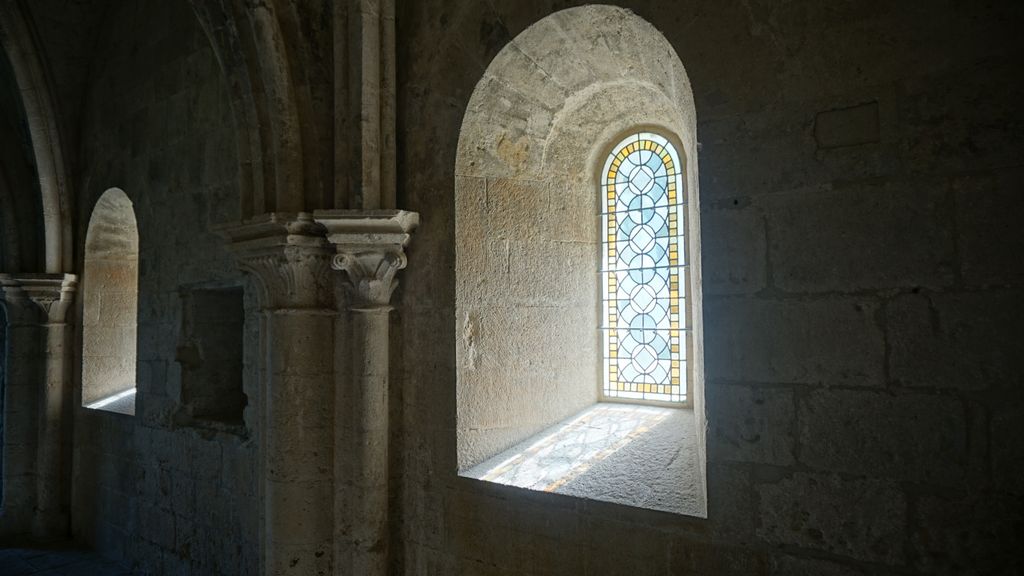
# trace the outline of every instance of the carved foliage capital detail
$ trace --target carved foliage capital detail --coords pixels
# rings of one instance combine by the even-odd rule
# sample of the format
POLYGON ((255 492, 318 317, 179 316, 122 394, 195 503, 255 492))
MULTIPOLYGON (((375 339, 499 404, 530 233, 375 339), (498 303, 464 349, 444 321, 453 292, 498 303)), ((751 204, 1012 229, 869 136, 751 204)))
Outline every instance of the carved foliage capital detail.
POLYGON ((72 274, 38 274, 20 275, 0 274, 0 297, 7 305, 8 312, 15 321, 62 323, 66 321, 67 312, 73 300, 74 293, 77 288, 77 276, 72 274))
POLYGON ((265 308, 275 309, 292 308, 318 308, 328 306, 330 302, 330 253, 321 247, 283 246, 274 249, 237 255, 240 267, 255 276, 260 286, 261 305, 265 308))
POLYGON ((336 270, 345 272, 344 286, 351 297, 353 308, 385 308, 390 306, 391 297, 398 284, 396 277, 397 272, 406 267, 407 260, 402 248, 373 250, 364 249, 358 250, 349 250, 339 247, 338 252, 333 258, 332 267, 336 270))

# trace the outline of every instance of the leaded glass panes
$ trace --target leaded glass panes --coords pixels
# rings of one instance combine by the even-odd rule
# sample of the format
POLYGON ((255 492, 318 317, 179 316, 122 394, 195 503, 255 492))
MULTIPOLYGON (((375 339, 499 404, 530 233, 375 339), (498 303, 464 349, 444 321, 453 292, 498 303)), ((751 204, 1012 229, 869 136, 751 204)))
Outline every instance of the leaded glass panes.
POLYGON ((684 240, 685 210, 681 168, 675 148, 668 140, 654 133, 642 132, 626 137, 613 150, 602 173, 603 223, 603 268, 602 272, 604 333, 604 397, 673 402, 686 402, 686 333, 684 240))

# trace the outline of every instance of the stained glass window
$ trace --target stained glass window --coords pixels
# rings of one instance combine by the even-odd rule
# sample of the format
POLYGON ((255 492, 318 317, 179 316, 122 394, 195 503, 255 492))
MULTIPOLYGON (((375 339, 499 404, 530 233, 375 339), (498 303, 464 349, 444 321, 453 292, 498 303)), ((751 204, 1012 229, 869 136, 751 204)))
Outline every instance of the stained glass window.
POLYGON ((665 137, 642 131, 625 138, 614 148, 605 165, 602 184, 604 257, 602 270, 604 338, 604 397, 681 403, 686 401, 686 328, 684 238, 685 214, 681 167, 675 148, 665 137))

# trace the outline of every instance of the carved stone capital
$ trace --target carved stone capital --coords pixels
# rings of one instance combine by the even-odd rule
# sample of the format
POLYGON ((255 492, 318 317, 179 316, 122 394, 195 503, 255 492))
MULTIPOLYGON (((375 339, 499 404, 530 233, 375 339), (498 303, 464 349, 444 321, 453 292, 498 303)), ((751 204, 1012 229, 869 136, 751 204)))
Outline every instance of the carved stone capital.
POLYGON ((313 309, 329 307, 331 303, 330 262, 333 252, 324 237, 326 231, 307 213, 269 213, 241 223, 219 226, 213 230, 226 239, 229 251, 234 254, 242 270, 254 275, 260 288, 260 304, 263 309, 313 309))
POLYGON ((331 267, 345 273, 343 278, 344 286, 352 298, 351 305, 354 310, 389 308, 391 297, 397 285, 396 274, 406 266, 405 246, 409 243, 411 233, 418 225, 420 216, 416 213, 397 210, 335 210, 314 212, 315 220, 326 228, 328 241, 336 250, 331 267))
POLYGON ((395 274, 406 266, 405 254, 362 251, 364 252, 340 252, 333 257, 332 268, 346 273, 344 286, 352 298, 352 304, 356 309, 377 308, 389 308, 391 297, 398 283, 395 274))
POLYGON ((67 312, 73 300, 74 293, 77 288, 77 275, 56 273, 54 274, 0 274, 0 297, 7 305, 11 321, 35 322, 59 324, 65 322, 67 312))

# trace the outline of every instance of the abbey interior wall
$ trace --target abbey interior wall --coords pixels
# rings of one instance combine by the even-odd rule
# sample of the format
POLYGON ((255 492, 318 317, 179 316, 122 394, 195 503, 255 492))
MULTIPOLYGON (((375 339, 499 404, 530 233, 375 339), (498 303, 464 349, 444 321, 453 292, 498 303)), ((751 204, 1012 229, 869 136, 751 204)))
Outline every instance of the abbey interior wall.
POLYGON ((1021 503, 1020 388, 1015 378, 1022 342, 1020 247, 1014 223, 1021 213, 1020 81, 1015 79, 1009 22, 1020 16, 1008 5, 859 4, 708 2, 685 3, 625 2, 666 35, 686 67, 695 92, 700 147, 707 375, 709 519, 705 522, 484 484, 455 477, 455 364, 454 277, 453 168, 461 121, 474 86, 495 54, 516 34, 565 3, 538 2, 460 3, 429 1, 404 4, 399 13, 400 204, 422 214, 401 288, 403 465, 401 501, 404 574, 984 574, 1019 567, 1021 503))
MULTIPOLYGON (((123 189, 132 200, 139 231, 137 401, 135 417, 76 407, 73 507, 74 534, 108 556, 152 574, 187 573, 200 574, 255 573, 258 560, 256 481, 256 444, 253 438, 173 424, 181 403, 181 365, 177 359, 182 310, 181 287, 199 285, 244 286, 244 278, 208 226, 238 219, 237 164, 227 93, 212 51, 187 2, 122 2, 112 4, 103 24, 90 78, 83 132, 78 241, 83 246, 87 223, 96 199, 111 186, 123 189)), ((246 367, 247 421, 252 423, 259 398, 247 357, 246 367)), ((246 338, 255 343, 255 320, 246 338)))
MULTIPOLYGON (((697 108, 705 300, 709 518, 705 521, 485 484, 457 477, 454 234, 455 152, 468 99, 493 56, 523 29, 568 3, 547 1, 400 2, 398 18, 399 108, 399 207, 422 213, 395 302, 392 355, 394 572, 419 575, 676 574, 1012 574, 1023 535, 1020 358, 1024 352, 1020 218, 1024 208, 1018 49, 1011 43, 1022 15, 1011 3, 791 3, 630 1, 623 3, 663 32, 678 53, 692 82, 697 108)), ((105 554, 152 573, 255 574, 259 547, 256 465, 256 322, 251 286, 247 285, 245 386, 249 437, 173 425, 181 393, 178 354, 181 285, 243 285, 244 280, 208 226, 239 218, 237 158, 226 91, 216 60, 187 2, 110 2, 89 69, 82 133, 75 239, 81 248, 92 204, 106 188, 120 187, 133 199, 140 232, 138 402, 135 418, 75 408, 73 532, 105 554)), ((80 54, 69 49, 54 61, 73 64, 80 54)))

